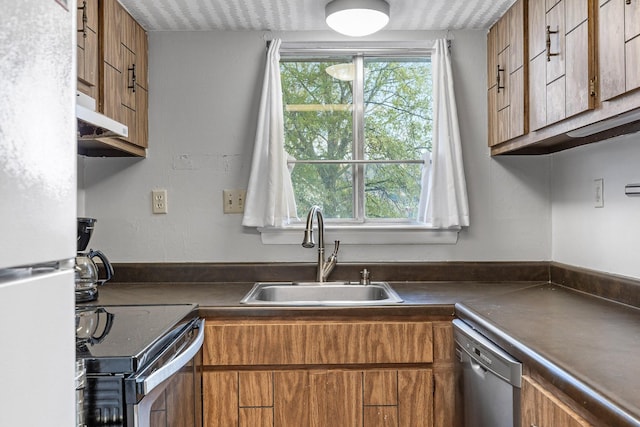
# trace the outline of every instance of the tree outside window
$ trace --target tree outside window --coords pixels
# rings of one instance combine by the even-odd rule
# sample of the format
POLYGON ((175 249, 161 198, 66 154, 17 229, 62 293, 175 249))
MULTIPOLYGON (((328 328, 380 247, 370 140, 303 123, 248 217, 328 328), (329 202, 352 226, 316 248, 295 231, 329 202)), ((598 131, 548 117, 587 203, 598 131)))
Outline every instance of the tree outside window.
POLYGON ((420 195, 422 162, 425 152, 430 151, 432 114, 431 64, 428 56, 412 57, 355 55, 296 58, 287 57, 280 60, 284 110, 285 149, 294 159, 292 177, 299 217, 304 217, 309 207, 315 204, 322 206, 325 218, 351 222, 411 222, 415 217, 420 195))

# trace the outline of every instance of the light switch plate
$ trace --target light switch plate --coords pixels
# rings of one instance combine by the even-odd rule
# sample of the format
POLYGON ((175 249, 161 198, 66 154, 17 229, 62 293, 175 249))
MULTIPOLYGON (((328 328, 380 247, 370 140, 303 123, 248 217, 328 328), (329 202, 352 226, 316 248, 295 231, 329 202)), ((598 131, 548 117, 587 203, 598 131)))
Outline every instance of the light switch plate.
POLYGON ((594 208, 604 208, 604 182, 603 177, 599 179, 595 179, 594 182, 593 194, 594 196, 594 208))
POLYGON ((223 213, 226 214, 243 213, 246 194, 246 190, 223 190, 223 213))

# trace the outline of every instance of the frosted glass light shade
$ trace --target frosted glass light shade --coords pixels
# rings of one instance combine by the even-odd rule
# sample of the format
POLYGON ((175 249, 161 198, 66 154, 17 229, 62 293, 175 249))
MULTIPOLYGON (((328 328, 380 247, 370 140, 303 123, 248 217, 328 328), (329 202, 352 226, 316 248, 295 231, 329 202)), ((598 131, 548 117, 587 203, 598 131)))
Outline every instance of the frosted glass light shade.
POLYGON ((329 27, 338 32, 345 35, 356 37, 372 34, 382 29, 389 22, 389 4, 383 0, 334 0, 326 5, 325 10, 326 21, 329 27))
POLYGON ((339 80, 344 81, 353 81, 355 77, 355 63, 340 63, 327 67, 325 71, 332 77, 339 80))

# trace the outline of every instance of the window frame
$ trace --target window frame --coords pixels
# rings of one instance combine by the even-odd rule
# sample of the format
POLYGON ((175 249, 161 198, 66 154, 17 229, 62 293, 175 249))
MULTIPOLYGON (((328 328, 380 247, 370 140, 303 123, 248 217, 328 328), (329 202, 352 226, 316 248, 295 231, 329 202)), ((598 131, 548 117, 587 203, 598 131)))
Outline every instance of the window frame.
MULTIPOLYGON (((353 83, 353 100, 354 104, 353 125, 353 163, 384 163, 373 160, 369 161, 364 159, 364 66, 365 58, 404 58, 430 56, 434 53, 433 41, 379 42, 283 42, 280 49, 280 61, 352 56, 355 61, 356 77, 353 83)), ((408 218, 365 218, 364 165, 358 165, 354 174, 354 215, 353 219, 325 218, 325 231, 327 235, 327 241, 331 241, 333 234, 336 239, 343 239, 344 243, 361 244, 456 244, 460 228, 448 229, 435 228, 408 218)), ((264 244, 299 244, 304 217, 284 227, 258 227, 264 244)), ((419 162, 415 160, 402 160, 402 163, 419 162)))

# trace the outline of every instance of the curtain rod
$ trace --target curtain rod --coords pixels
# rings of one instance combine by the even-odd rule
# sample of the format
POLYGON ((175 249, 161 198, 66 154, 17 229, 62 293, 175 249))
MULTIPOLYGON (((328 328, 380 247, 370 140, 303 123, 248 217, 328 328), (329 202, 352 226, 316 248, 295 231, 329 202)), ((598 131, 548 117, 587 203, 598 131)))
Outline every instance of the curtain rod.
POLYGON ((426 162, 423 160, 332 160, 326 159, 328 160, 288 160, 287 163, 290 164, 351 164, 355 165, 362 164, 366 165, 367 164, 423 164, 426 162))
MULTIPOLYGON (((429 41, 435 41, 433 40, 418 41, 414 40, 412 41, 399 41, 357 42, 342 41, 322 42, 282 42, 284 43, 305 45, 308 46, 314 44, 321 46, 316 48, 324 48, 328 49, 335 48, 339 49, 340 47, 348 49, 369 48, 374 49, 384 47, 391 49, 401 49, 411 45, 418 46, 423 45, 424 42, 429 41)), ((451 50, 452 44, 452 39, 447 38, 447 46, 449 50, 451 50)), ((268 50, 272 40, 266 40, 266 50, 268 50)))

